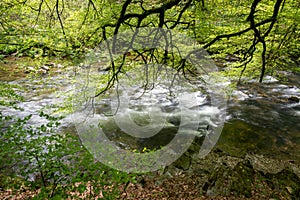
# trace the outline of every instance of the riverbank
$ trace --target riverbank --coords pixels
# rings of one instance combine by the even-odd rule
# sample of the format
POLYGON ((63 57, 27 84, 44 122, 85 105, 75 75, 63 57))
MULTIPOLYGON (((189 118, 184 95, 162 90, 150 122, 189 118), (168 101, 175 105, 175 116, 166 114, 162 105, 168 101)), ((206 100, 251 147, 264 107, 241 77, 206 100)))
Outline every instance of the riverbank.
MULTIPOLYGON (((298 199, 300 196, 300 161, 292 161, 271 159, 260 155, 248 155, 243 158, 239 158, 228 155, 216 149, 201 160, 199 158, 197 162, 192 161, 187 170, 179 169, 183 167, 178 161, 165 169, 160 171, 137 176, 137 181, 119 186, 120 190, 119 199, 137 200, 142 199, 160 199, 175 200, 180 199, 185 200, 190 199, 196 200, 215 199, 219 200, 252 199, 257 200, 266 199, 270 200, 293 199, 298 199)), ((28 199, 32 198, 38 194, 41 190, 27 190, 21 187, 19 191, 6 190, 0 192, 1 199, 28 199)), ((91 188, 87 187, 83 192, 77 194, 78 199, 88 198, 91 188)), ((75 195, 69 199, 77 199, 75 195)), ((97 195, 101 198, 102 191, 97 195)))
POLYGON ((248 155, 243 158, 239 158, 228 155, 216 149, 206 157, 191 164, 188 170, 183 171, 175 167, 178 163, 168 167, 164 172, 147 175, 142 176, 140 180, 137 184, 131 184, 125 189, 120 198, 121 199, 193 199, 197 200, 208 199, 258 199, 256 200, 267 199, 271 200, 280 199, 298 199, 300 196, 300 161, 292 161, 271 159, 260 155, 248 155))

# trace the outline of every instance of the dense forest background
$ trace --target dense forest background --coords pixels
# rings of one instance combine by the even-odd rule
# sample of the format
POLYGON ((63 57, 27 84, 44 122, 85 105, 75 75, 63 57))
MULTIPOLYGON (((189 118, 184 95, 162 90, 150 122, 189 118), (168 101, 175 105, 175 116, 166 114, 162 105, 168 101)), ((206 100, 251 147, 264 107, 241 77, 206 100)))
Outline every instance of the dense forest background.
MULTIPOLYGON (((265 75, 269 75, 283 81, 287 78, 285 72, 300 73, 300 0, 276 0, 272 1, 264 0, 178 0, 122 0, 118 1, 106 0, 0 0, 0 71, 4 74, 3 79, 7 80, 7 71, 13 71, 6 66, 15 58, 24 59, 34 67, 29 69, 22 66, 17 69, 26 72, 38 72, 42 65, 47 72, 53 65, 48 63, 56 62, 74 66, 79 66, 85 59, 88 52, 99 47, 99 44, 117 34, 129 30, 134 31, 138 28, 148 27, 168 29, 185 34, 207 51, 220 70, 220 75, 228 77, 234 83, 239 83, 245 80, 253 79, 263 83, 265 75)), ((136 174, 129 174, 114 170, 94 161, 92 156, 82 146, 76 135, 72 134, 63 135, 57 133, 61 118, 45 112, 39 112, 40 117, 45 118, 48 122, 38 127, 32 127, 27 123, 32 116, 28 116, 22 119, 3 114, 0 110, 0 123, 1 127, 0 144, 0 190, 8 190, 38 199, 65 198, 71 195, 77 198, 99 198, 112 199, 119 198, 121 193, 132 183, 145 180, 136 174), (43 149, 43 144, 48 144, 48 150, 43 149), (29 141, 28 135, 33 136, 29 141)), ((11 84, 7 81, 1 81, 0 86, 0 106, 21 110, 16 104, 24 99, 18 92, 22 86, 11 84)), ((111 71, 106 79, 106 85, 100 90, 99 95, 114 85, 123 69, 126 70, 122 61, 105 70, 111 71)), ((165 52, 148 50, 124 55, 132 59, 132 55, 139 57, 147 64, 147 58, 157 58, 165 52)), ((175 62, 174 69, 185 74, 185 70, 192 72, 188 65, 183 65, 184 58, 170 61, 175 62)), ((159 58, 164 62, 164 55, 159 58)))
POLYGON ((228 73, 242 72, 258 77, 261 82, 264 73, 276 74, 276 70, 284 69, 291 70, 298 70, 294 66, 299 65, 299 2, 295 1, 195 1, 96 1, 89 0, 84 1, 1 1, 1 37, 0 50, 3 58, 8 55, 29 56, 36 58, 50 56, 68 57, 75 60, 87 50, 95 47, 107 38, 124 30, 139 27, 159 27, 176 30, 185 33, 198 42, 218 61, 224 64, 228 60, 236 61, 229 64, 228 73))

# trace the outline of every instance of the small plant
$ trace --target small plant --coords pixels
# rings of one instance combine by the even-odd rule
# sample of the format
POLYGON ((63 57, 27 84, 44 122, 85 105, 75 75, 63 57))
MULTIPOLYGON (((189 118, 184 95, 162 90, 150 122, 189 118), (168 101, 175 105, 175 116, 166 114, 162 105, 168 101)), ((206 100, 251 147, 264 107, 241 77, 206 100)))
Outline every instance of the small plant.
POLYGON ((58 128, 60 117, 54 117, 42 112, 39 117, 45 118, 48 122, 37 127, 28 124, 28 122, 32 116, 30 115, 21 119, 1 115, 1 125, 11 124, 7 127, 1 126, 0 141, 0 170, 1 176, 5 175, 5 178, 0 178, 7 181, 1 183, 0 187, 5 188, 13 189, 17 191, 21 189, 37 190, 39 191, 35 199, 41 199, 50 198, 59 199, 66 198, 70 196, 94 199, 100 197, 105 197, 105 199, 115 199, 119 193, 119 185, 130 181, 131 177, 127 174, 109 168, 94 160, 93 156, 82 146, 78 138, 73 135, 60 133, 58 128))

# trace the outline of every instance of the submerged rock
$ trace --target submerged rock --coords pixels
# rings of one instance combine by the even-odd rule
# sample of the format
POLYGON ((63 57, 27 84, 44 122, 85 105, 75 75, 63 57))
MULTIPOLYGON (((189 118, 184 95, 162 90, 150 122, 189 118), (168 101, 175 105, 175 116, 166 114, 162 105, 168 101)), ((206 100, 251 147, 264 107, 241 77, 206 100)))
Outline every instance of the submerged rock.
POLYGON ((291 102, 298 103, 300 101, 298 97, 294 96, 292 96, 288 98, 288 101, 291 102))

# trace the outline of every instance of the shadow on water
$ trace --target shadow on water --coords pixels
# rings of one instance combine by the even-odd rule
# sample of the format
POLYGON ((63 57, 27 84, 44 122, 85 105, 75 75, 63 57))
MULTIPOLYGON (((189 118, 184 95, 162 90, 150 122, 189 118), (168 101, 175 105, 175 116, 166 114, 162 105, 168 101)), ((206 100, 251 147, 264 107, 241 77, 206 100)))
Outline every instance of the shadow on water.
MULTIPOLYGON (((228 110, 229 119, 224 126, 223 131, 218 143, 217 147, 231 155, 242 157, 246 155, 244 154, 255 153, 265 155, 272 158, 287 160, 300 160, 300 105, 299 101, 300 93, 300 89, 294 85, 284 85, 276 81, 269 83, 262 84, 250 83, 238 87, 239 97, 229 103, 228 110)), ((300 82, 300 75, 298 79, 300 82)))
POLYGON ((271 158, 287 160, 300 160, 300 142, 299 129, 289 130, 289 132, 283 132, 279 130, 273 133, 273 130, 248 123, 242 120, 234 119, 227 122, 224 127, 222 134, 217 145, 218 148, 231 155, 239 157, 243 157, 247 154, 252 153, 266 155, 271 158))

